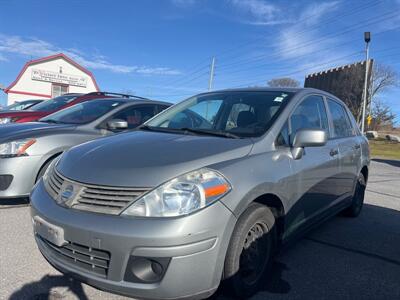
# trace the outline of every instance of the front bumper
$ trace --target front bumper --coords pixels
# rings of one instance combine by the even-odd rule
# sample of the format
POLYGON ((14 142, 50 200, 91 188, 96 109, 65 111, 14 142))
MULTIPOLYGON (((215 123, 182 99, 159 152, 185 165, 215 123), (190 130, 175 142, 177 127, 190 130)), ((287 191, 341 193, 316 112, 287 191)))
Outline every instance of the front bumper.
POLYGON ((41 165, 42 157, 40 156, 22 156, 24 157, 4 158, 0 159, 0 176, 5 175, 11 175, 12 177, 11 183, 6 185, 4 189, 0 189, 0 198, 10 198, 28 196, 31 190, 34 185, 36 177, 39 171, 41 165))
POLYGON ((31 194, 31 213, 33 218, 39 217, 48 222, 63 229, 65 240, 70 242, 108 252, 110 256, 107 274, 102 277, 72 263, 63 260, 36 235, 38 248, 49 262, 63 273, 68 273, 89 284, 101 289, 124 295, 148 299, 160 299, 201 298, 206 297, 213 293, 217 288, 221 279, 225 256, 229 242, 236 220, 233 214, 220 202, 189 216, 169 219, 157 218, 150 219, 144 218, 133 218, 84 212, 72 209, 66 209, 56 204, 47 193, 41 181, 31 194), (168 267, 161 281, 154 283, 136 283, 125 281, 124 277, 130 256, 141 257, 162 257, 171 258, 168 267))

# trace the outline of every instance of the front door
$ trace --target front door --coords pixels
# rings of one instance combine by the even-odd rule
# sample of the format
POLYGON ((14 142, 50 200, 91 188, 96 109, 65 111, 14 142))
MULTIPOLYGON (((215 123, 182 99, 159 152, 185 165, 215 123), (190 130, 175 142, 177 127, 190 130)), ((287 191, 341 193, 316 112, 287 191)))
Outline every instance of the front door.
MULTIPOLYGON (((305 147, 304 154, 300 159, 291 159, 293 174, 291 180, 291 193, 292 205, 287 217, 287 234, 289 234, 303 224, 317 216, 323 211, 332 205, 339 196, 339 193, 337 177, 339 172, 339 151, 337 141, 333 139, 329 139, 326 145, 319 147, 305 147)), ((329 134, 329 124, 323 96, 313 95, 306 98, 300 103, 294 111, 289 119, 290 129, 290 138, 291 142, 299 129, 321 129, 326 130, 329 134)))

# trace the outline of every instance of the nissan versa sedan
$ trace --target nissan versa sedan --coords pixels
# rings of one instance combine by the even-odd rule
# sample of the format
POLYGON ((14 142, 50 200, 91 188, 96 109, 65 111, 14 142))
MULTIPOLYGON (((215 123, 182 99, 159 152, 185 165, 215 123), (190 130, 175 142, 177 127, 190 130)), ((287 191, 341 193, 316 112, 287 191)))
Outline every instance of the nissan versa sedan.
POLYGON ((0 126, 0 198, 10 198, 28 196, 33 186, 44 173, 52 160, 71 147, 94 139, 129 129, 133 129, 171 105, 169 103, 134 98, 108 98, 88 101, 77 104, 41 119, 37 122, 18 124, 11 124, 0 126))
POLYGON ((72 148, 52 163, 42 180, 36 186, 31 195, 31 211, 37 245, 44 256, 54 267, 100 289, 139 298, 154 299, 205 298, 213 294, 222 282, 235 297, 243 299, 254 294, 262 282, 263 275, 271 272, 270 263, 276 249, 317 222, 339 213, 354 217, 361 212, 368 175, 369 153, 367 140, 360 134, 354 119, 346 106, 333 95, 314 89, 269 89, 265 88, 216 91, 197 95, 164 111, 147 122, 137 131, 97 140, 72 148))

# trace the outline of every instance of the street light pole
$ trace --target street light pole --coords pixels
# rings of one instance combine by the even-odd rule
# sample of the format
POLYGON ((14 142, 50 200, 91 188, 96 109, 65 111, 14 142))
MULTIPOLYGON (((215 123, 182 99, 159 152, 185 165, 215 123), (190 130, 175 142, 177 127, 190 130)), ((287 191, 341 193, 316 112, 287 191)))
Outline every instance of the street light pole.
POLYGON ((210 92, 213 86, 214 75, 215 65, 215 57, 212 57, 212 60, 210 68, 210 73, 208 89, 210 92))
POLYGON ((364 85, 363 98, 363 102, 361 130, 362 134, 366 133, 365 132, 365 117, 367 101, 368 87, 368 82, 369 62, 369 43, 371 39, 371 35, 370 32, 364 32, 364 39, 366 44, 366 48, 365 51, 366 55, 365 78, 364 85))

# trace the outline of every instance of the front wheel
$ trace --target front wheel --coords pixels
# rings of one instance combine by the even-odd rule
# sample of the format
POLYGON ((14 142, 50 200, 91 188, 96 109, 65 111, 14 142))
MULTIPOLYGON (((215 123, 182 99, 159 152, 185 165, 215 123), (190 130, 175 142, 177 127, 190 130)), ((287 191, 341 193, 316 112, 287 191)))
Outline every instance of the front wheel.
POLYGON ((228 291, 232 292, 234 296, 240 299, 248 298, 257 292, 265 271, 271 259, 275 237, 275 228, 274 230, 275 219, 269 208, 259 204, 252 204, 242 215, 239 219, 233 233, 226 256, 224 268, 224 282, 228 291))
POLYGON ((357 217, 360 213, 362 209, 364 201, 366 187, 366 183, 364 175, 360 173, 359 177, 358 177, 354 195, 352 199, 352 202, 350 206, 343 211, 343 214, 348 217, 357 217))

